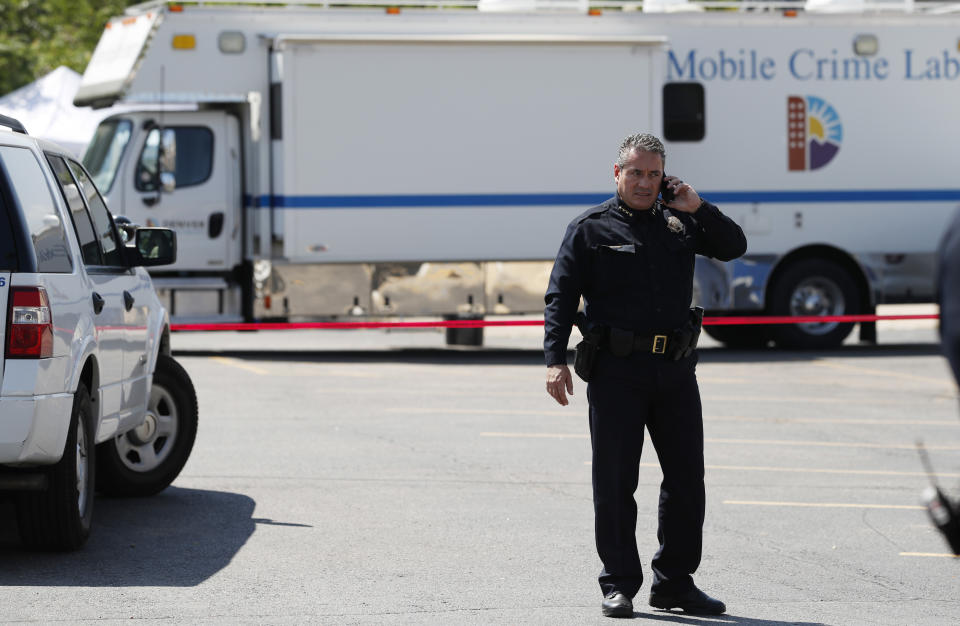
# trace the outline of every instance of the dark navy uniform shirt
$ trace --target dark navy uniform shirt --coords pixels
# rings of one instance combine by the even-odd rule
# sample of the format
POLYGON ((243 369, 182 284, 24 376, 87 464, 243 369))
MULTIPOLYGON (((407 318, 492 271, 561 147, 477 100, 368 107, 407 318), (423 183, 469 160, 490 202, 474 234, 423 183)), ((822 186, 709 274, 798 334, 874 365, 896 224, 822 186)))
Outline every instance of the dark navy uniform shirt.
POLYGON ((695 255, 699 254, 727 261, 741 256, 746 251, 746 240, 740 227, 705 200, 695 214, 665 210, 658 202, 651 210, 635 211, 625 207, 617 196, 581 214, 568 226, 555 262, 545 297, 545 356, 547 365, 565 364, 569 337, 581 296, 585 303, 585 314, 590 322, 650 335, 680 328, 688 321, 692 296, 695 255))
POLYGON ((940 328, 943 351, 949 361, 958 385, 960 385, 960 211, 957 211, 940 244, 938 255, 938 302, 940 306, 940 328))

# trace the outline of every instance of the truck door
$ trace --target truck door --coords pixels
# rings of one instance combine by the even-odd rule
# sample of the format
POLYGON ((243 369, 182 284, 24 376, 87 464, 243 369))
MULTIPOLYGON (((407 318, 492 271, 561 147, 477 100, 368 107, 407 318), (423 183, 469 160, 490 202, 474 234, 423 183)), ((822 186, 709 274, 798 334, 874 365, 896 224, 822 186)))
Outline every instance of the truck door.
POLYGON ((240 225, 241 213, 239 126, 235 117, 221 111, 197 111, 168 114, 162 128, 158 125, 147 125, 135 145, 132 174, 128 179, 133 188, 128 216, 143 224, 171 228, 177 232, 178 250, 176 264, 164 267, 164 271, 228 271, 241 260, 240 225), (173 132, 176 144, 165 147, 163 157, 173 162, 173 189, 163 189, 158 171, 161 140, 167 129, 173 132))

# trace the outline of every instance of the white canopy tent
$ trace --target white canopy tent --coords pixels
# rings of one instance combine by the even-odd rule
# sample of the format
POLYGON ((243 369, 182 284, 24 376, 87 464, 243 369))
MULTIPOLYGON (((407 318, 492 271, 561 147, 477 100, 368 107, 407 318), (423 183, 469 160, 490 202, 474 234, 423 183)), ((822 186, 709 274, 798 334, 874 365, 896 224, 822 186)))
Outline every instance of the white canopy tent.
POLYGON ((100 109, 73 106, 73 100, 82 76, 68 67, 61 66, 35 81, 0 98, 0 113, 18 119, 31 135, 56 142, 81 158, 99 122, 108 115, 129 108, 120 106, 100 109))

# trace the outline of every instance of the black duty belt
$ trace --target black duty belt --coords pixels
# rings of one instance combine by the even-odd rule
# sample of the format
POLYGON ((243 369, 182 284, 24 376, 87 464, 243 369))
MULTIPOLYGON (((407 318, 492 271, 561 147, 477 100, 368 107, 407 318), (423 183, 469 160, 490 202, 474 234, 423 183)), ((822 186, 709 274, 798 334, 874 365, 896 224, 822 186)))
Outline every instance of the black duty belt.
POLYGON ((671 343, 675 333, 661 333, 649 335, 637 335, 630 331, 610 328, 606 336, 607 349, 616 356, 627 356, 633 353, 640 352, 661 355, 666 355, 672 347, 671 343))
POLYGON ((625 357, 635 353, 646 353, 660 356, 670 360, 678 360, 691 355, 696 348, 702 325, 703 311, 702 307, 693 307, 689 313, 689 318, 686 324, 671 332, 656 333, 651 335, 638 335, 634 331, 608 327, 598 324, 590 325, 583 313, 577 313, 576 324, 585 339, 578 344, 575 365, 575 370, 580 377, 589 382, 592 378, 598 352, 607 351, 618 357, 625 357))
POLYGON ((649 352, 655 354, 665 354, 669 338, 668 334, 658 334, 644 337, 634 337, 633 348, 633 352, 649 352))

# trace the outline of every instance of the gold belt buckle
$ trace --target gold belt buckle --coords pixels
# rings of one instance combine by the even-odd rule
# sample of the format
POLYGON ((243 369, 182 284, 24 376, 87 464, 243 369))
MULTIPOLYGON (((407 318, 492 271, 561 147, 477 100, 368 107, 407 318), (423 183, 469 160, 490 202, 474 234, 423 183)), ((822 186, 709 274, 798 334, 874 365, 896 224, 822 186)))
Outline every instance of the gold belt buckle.
POLYGON ((654 338, 652 350, 652 353, 657 354, 664 354, 667 342, 667 335, 655 335, 654 338))

